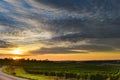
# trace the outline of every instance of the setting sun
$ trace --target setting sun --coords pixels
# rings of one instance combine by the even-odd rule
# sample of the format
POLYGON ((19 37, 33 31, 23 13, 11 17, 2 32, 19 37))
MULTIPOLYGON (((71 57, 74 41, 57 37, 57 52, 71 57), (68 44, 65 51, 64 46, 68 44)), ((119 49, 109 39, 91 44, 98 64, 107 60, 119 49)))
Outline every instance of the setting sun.
POLYGON ((23 54, 23 50, 17 49, 15 50, 13 50, 13 54, 20 55, 18 54, 23 54))

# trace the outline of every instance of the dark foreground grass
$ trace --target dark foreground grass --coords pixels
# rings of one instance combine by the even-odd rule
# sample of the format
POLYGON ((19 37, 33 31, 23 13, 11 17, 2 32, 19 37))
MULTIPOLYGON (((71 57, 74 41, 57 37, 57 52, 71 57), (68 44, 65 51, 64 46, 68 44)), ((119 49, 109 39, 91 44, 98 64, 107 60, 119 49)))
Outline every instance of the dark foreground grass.
MULTIPOLYGON (((13 66, 11 67, 15 66, 20 67, 14 70, 17 71, 16 73, 15 71, 15 75, 20 76, 21 74, 26 75, 24 74, 35 75, 39 77, 42 76, 46 77, 44 76, 49 76, 58 77, 56 78, 52 78, 55 80, 120 80, 120 61, 98 61, 84 62, 66 61, 62 62, 58 61, 60 62, 43 61, 30 60, 26 60, 22 59, 24 60, 16 60, 18 61, 11 60, 7 60, 8 63, 6 65, 13 66), (23 73, 18 74, 17 72, 23 72, 23 73)), ((39 79, 38 77, 37 79, 34 80, 39 80, 39 79)), ((2 63, 5 65, 4 61, 2 63)), ((46 80, 44 79, 40 79, 41 80, 46 80)), ((22 75, 21 77, 23 77, 22 75)), ((29 78, 28 76, 27 78, 29 78)), ((48 80, 50 80, 49 78, 48 80)))

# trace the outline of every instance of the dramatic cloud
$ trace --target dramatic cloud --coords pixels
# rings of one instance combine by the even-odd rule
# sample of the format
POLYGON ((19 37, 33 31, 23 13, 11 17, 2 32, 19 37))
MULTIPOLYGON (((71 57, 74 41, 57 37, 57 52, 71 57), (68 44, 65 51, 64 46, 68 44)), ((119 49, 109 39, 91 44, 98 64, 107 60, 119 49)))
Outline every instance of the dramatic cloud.
POLYGON ((36 50, 31 51, 31 53, 41 53, 39 54, 46 53, 79 53, 94 52, 114 51, 119 51, 120 49, 119 43, 120 37, 120 0, 0 0, 0 47, 7 47, 12 45, 4 42, 9 42, 13 44, 24 46, 33 45, 38 48, 36 50), (39 49, 38 49, 39 46, 41 48, 39 49))
POLYGON ((36 50, 30 52, 30 53, 41 54, 64 54, 77 53, 87 53, 87 51, 81 51, 83 50, 79 51, 69 48, 63 47, 54 47, 52 48, 43 48, 36 50))
POLYGON ((112 51, 114 50, 114 48, 106 46, 94 45, 83 45, 79 46, 67 47, 60 47, 46 48, 42 48, 37 50, 31 51, 30 52, 30 53, 41 54, 64 54, 77 53, 81 53, 81 54, 85 53, 94 52, 99 52, 97 51, 101 52, 112 51))
POLYGON ((43 48, 32 51, 30 51, 30 53, 41 54, 59 54, 59 53, 63 54, 68 53, 66 54, 71 53, 79 53, 83 54, 81 53, 97 52, 105 52, 116 51, 120 51, 120 46, 119 41, 120 39, 114 39, 110 38, 104 39, 88 39, 90 38, 86 39, 82 39, 78 41, 72 41, 71 40, 71 37, 70 40, 68 38, 68 41, 70 41, 72 42, 67 42, 67 39, 66 41, 65 39, 61 41, 62 40, 58 40, 58 39, 52 42, 51 40, 50 42, 51 44, 47 43, 47 45, 51 45, 53 44, 54 46, 54 47, 47 48, 43 48), (61 45, 61 44, 64 40, 64 45, 61 45), (55 45, 54 44, 55 42, 57 44, 55 45), (57 46, 58 45, 60 46, 57 46), (65 46, 66 45, 68 46, 65 46))

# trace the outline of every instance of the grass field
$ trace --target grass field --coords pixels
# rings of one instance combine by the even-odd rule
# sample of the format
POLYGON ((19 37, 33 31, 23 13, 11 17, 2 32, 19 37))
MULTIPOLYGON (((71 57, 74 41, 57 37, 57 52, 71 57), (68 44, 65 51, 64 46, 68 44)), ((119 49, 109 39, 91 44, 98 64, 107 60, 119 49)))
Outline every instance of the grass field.
POLYGON ((19 60, 17 61, 11 60, 10 59, 6 65, 8 65, 11 67, 6 68, 6 72, 9 74, 15 75, 21 77, 28 78, 32 80, 120 80, 120 63, 115 61, 110 61, 112 62, 106 61, 106 62, 104 61, 100 62, 102 61, 85 62, 68 62, 70 61, 62 62, 58 62, 42 61, 37 61, 31 60, 33 61, 27 60, 19 60))
POLYGON ((62 62, 64 63, 56 63, 52 62, 54 63, 41 63, 41 65, 30 67, 24 66, 25 71, 32 74, 43 74, 47 76, 51 76, 64 77, 65 79, 69 79, 73 78, 77 80, 81 79, 86 80, 90 79, 91 80, 108 80, 106 79, 113 80, 120 80, 120 65, 116 65, 104 64, 99 64, 83 63, 76 63, 72 62, 66 63, 62 62))
POLYGON ((3 69, 3 72, 9 74, 9 75, 13 75, 19 77, 26 78, 32 80, 54 80, 54 78, 52 77, 42 75, 38 75, 26 73, 24 69, 20 67, 14 67, 14 70, 13 67, 5 67, 7 68, 3 69))

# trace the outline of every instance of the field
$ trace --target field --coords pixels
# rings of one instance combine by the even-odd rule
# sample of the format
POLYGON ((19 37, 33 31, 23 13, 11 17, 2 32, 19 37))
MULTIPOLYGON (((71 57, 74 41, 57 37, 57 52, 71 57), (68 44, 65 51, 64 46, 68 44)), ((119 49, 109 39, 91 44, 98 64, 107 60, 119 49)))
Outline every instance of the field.
POLYGON ((8 59, 4 60, 0 60, 1 65, 5 65, 9 66, 3 71, 6 72, 9 74, 11 74, 17 76, 28 78, 32 80, 120 80, 120 61, 88 61, 81 62, 77 61, 45 61, 28 60, 23 60, 25 59, 19 60, 13 60, 8 59))
POLYGON ((19 67, 15 67, 11 66, 13 67, 5 67, 7 68, 3 69, 3 72, 8 74, 13 75, 19 77, 26 78, 30 80, 53 80, 53 78, 48 76, 40 75, 30 74, 25 72, 23 68, 19 67), (14 68, 16 69, 13 69, 14 68))

